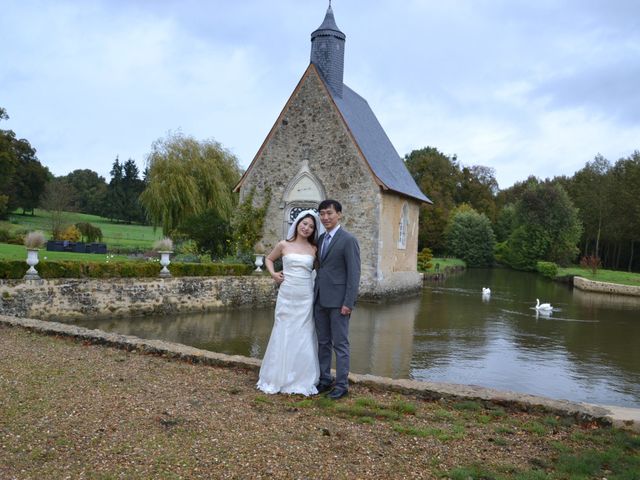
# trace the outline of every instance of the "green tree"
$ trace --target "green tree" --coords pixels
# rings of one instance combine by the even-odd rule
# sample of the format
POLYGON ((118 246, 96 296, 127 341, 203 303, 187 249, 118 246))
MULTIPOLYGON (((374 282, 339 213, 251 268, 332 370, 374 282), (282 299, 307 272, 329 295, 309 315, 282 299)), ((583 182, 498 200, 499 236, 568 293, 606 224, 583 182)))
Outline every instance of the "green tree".
MULTIPOLYGON (((620 265, 632 272, 635 264, 637 268, 636 244, 640 239, 640 197, 638 193, 638 185, 640 185, 640 151, 635 151, 631 156, 618 160, 612 169, 611 190, 616 193, 612 197, 611 213, 611 231, 612 243, 619 243, 617 258, 624 254, 626 261, 620 265)), ((618 262, 616 257, 616 265, 618 262)))
POLYGON ((122 189, 122 195, 123 211, 119 213, 121 218, 128 223, 134 222, 144 222, 145 218, 144 211, 140 202, 139 198, 145 187, 145 182, 139 178, 139 170, 133 159, 129 159, 123 164, 122 189))
POLYGON ((515 228, 515 218, 516 212, 515 205, 510 203, 504 206, 500 211, 494 227, 497 242, 505 242, 515 228))
POLYGON ((108 208, 106 204, 107 191, 108 187, 104 177, 100 176, 95 172, 89 169, 77 169, 65 176, 57 177, 67 185, 72 195, 71 206, 72 210, 83 213, 98 215, 102 215, 108 212, 108 208))
POLYGON ((488 167, 475 165, 470 167, 462 167, 460 174, 460 182, 459 186, 455 191, 455 200, 457 205, 464 203, 471 205, 477 211, 484 214, 493 222, 496 217, 496 204, 495 197, 498 191, 498 184, 495 178, 495 169, 488 167))
POLYGON ((572 203, 567 193, 561 186, 550 181, 546 181, 542 183, 529 183, 515 205, 514 229, 507 241, 507 251, 505 256, 509 264, 515 268, 530 270, 534 270, 538 260, 544 260, 566 265, 575 258, 578 252, 577 244, 582 232, 582 225, 579 219, 577 210, 572 203))
POLYGON ((117 220, 121 219, 125 206, 123 180, 123 166, 120 162, 117 156, 111 168, 110 175, 111 179, 108 186, 107 193, 107 208, 105 212, 106 216, 112 220, 117 220))
POLYGON ((422 205, 420 211, 418 241, 418 249, 428 247, 438 253, 445 252, 445 232, 451 211, 458 206, 464 203, 468 204, 479 212, 483 213, 493 221, 496 215, 495 196, 498 190, 498 184, 495 178, 495 171, 491 168, 477 165, 469 167, 461 167, 458 163, 456 154, 450 157, 443 154, 433 147, 428 147, 413 151, 405 157, 406 166, 421 190, 426 193, 433 202, 433 205, 422 205))
POLYGON ((232 252, 232 233, 229 221, 220 217, 217 211, 209 209, 201 213, 192 215, 187 217, 180 227, 180 231, 195 242, 199 252, 210 254, 212 258, 217 259, 224 257, 232 252))
POLYGON ((608 221, 612 216, 611 205, 611 177, 610 173, 611 163, 601 155, 597 155, 592 162, 587 162, 584 168, 574 174, 573 178, 568 181, 568 191, 574 204, 579 210, 579 215, 584 227, 584 255, 593 255, 600 256, 600 243, 602 234, 607 228, 608 221), (589 251, 588 244, 593 242, 593 250, 589 251))
POLYGON ((447 252, 452 255, 465 261, 468 267, 479 267, 488 266, 493 263, 493 255, 495 243, 495 236, 488 218, 484 213, 480 213, 471 207, 464 204, 452 212, 451 218, 446 232, 447 252))
POLYGON ((240 178, 240 170, 237 159, 217 142, 209 140, 201 141, 179 133, 173 133, 162 139, 155 141, 147 159, 148 169, 147 186, 140 196, 140 200, 151 222, 155 225, 161 225, 164 235, 170 235, 180 228, 189 217, 198 215, 208 210, 214 211, 219 218, 229 221, 237 199, 231 191, 240 178))
MULTIPOLYGON (((12 130, 0 130, 0 218, 6 218, 9 212, 20 206, 24 212, 33 210, 38 205, 46 184, 51 176, 48 170, 37 160, 36 151, 26 139, 18 139, 12 130)), ((5 120, 9 118, 4 108, 0 108, 0 120, 5 120)))
POLYGON ((444 233, 450 213, 455 207, 455 192, 460 183, 460 172, 456 157, 448 157, 433 147, 427 147, 422 149, 413 151, 405 156, 405 164, 419 187, 433 201, 433 205, 422 205, 420 209, 418 240, 418 250, 427 247, 437 253, 443 253, 445 249, 445 240, 444 233))
POLYGON ((47 184, 43 198, 43 208, 48 212, 50 220, 50 228, 53 239, 60 239, 67 224, 67 217, 66 213, 72 200, 72 194, 64 182, 55 178, 47 184))
MULTIPOLYGON (((14 176, 14 186, 15 196, 14 200, 15 206, 22 209, 23 213, 30 212, 33 216, 35 208, 39 206, 47 184, 52 177, 51 172, 36 159, 28 155, 19 159, 19 167, 14 176)), ((35 150, 29 149, 31 150, 35 156, 35 150)))

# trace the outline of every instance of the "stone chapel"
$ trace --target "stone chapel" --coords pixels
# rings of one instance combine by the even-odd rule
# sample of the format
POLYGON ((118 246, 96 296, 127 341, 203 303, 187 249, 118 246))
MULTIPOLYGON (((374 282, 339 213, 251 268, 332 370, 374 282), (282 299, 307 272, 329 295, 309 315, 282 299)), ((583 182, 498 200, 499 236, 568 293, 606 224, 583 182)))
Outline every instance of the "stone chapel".
POLYGON ((310 63, 248 168, 235 188, 242 200, 255 187, 255 203, 261 204, 266 187, 270 187, 271 199, 265 220, 262 242, 268 251, 285 236, 290 224, 300 211, 316 207, 324 198, 334 198, 343 205, 342 225, 356 236, 360 244, 362 267, 360 299, 373 299, 416 291, 421 288, 421 276, 417 271, 417 248, 419 207, 423 203, 432 203, 418 187, 365 99, 343 83, 345 34, 337 27, 330 4, 323 22, 311 35, 311 52, 310 63))

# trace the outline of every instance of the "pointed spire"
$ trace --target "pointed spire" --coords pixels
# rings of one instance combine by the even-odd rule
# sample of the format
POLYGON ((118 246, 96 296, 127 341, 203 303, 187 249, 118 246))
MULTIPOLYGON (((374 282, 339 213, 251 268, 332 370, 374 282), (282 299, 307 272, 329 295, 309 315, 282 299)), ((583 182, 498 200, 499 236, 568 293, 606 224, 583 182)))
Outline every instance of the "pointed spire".
POLYGON ((336 24, 330 1, 323 23, 311 35, 311 63, 317 66, 326 82, 336 95, 341 97, 343 88, 344 52, 344 48, 346 36, 341 32, 336 24))

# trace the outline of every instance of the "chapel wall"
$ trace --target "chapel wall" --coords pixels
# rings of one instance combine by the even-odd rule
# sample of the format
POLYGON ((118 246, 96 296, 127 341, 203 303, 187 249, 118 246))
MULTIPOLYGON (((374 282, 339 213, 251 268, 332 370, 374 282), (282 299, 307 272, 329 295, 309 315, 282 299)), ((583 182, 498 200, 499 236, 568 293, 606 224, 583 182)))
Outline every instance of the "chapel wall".
POLYGON ((357 237, 360 245, 362 265, 361 290, 363 294, 376 288, 377 280, 378 243, 381 202, 380 189, 354 143, 325 87, 314 69, 310 67, 277 121, 273 131, 243 182, 241 189, 241 199, 255 184, 256 188, 256 204, 260 203, 267 186, 271 188, 271 202, 266 215, 262 241, 268 252, 283 236, 282 222, 285 214, 284 193, 291 180, 306 161, 310 173, 320 181, 327 197, 339 200, 343 207, 343 227, 357 237))

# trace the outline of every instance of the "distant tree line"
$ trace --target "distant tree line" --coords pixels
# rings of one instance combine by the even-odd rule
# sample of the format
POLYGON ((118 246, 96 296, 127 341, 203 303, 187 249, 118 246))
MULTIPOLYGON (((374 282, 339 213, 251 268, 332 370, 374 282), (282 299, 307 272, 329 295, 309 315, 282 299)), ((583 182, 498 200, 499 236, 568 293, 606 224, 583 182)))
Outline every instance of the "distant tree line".
MULTIPOLYGON (((570 264, 591 256, 607 268, 640 271, 640 257, 637 244, 640 240, 640 151, 612 163, 599 154, 572 176, 541 180, 532 176, 504 190, 499 190, 494 170, 483 165, 463 166, 455 155, 447 156, 433 147, 425 147, 405 155, 405 164, 419 186, 433 200, 433 204, 420 207, 419 249, 428 248, 438 255, 454 255, 464 259, 471 266, 489 265, 495 260, 517 269, 534 270, 538 261, 570 264)), ((37 206, 46 209, 51 217, 54 236, 64 232, 64 212, 69 210, 106 217, 115 222, 151 223, 195 254, 207 254, 217 257, 249 251, 259 234, 270 194, 265 197, 265 205, 253 205, 252 194, 241 206, 232 191, 242 173, 236 157, 214 140, 200 141, 180 133, 171 133, 153 143, 142 175, 133 159, 122 162, 117 156, 112 165, 109 182, 90 169, 77 170, 56 178, 40 162, 33 147, 10 130, 0 130, 0 219, 17 209, 30 214, 37 206)), ((0 121, 8 119, 6 111, 0 107, 0 121)))
POLYGON ((637 193, 640 182, 640 152, 636 151, 627 158, 621 158, 614 165, 599 154, 571 177, 563 176, 542 180, 532 176, 504 190, 499 190, 493 169, 482 166, 465 167, 460 165, 456 156, 447 156, 431 146, 405 155, 406 166, 422 190, 433 200, 434 204, 421 206, 419 232, 419 250, 426 247, 440 255, 454 255, 466 260, 470 266, 481 266, 490 263, 489 253, 492 249, 495 259, 514 268, 529 270, 535 269, 537 261, 549 261, 563 265, 576 262, 585 257, 596 257, 605 268, 640 271, 640 257, 637 244, 640 240, 640 197, 637 193))
MULTIPOLYGON (((22 209, 23 213, 32 212, 38 206, 44 191, 45 186, 52 176, 48 169, 41 164, 36 155, 36 151, 27 140, 17 138, 16 134, 11 130, 0 129, 0 219, 6 219, 9 213, 17 209, 22 209)), ((9 118, 5 109, 0 106, 0 122, 9 118)))

